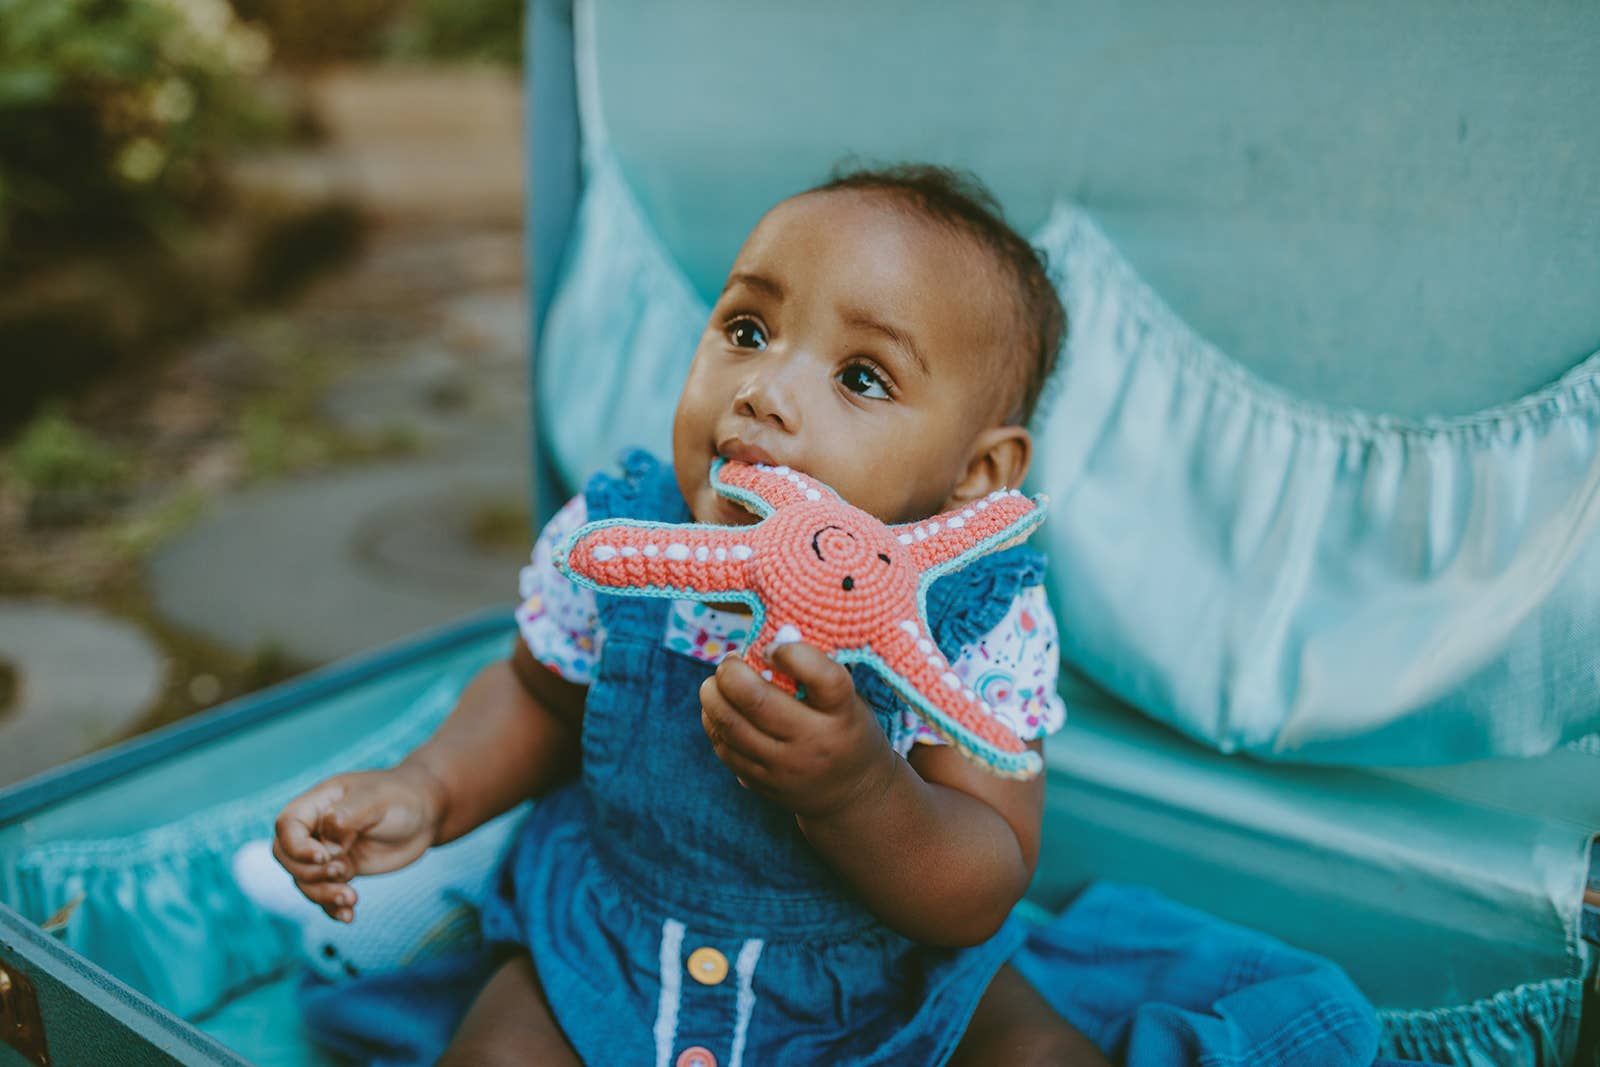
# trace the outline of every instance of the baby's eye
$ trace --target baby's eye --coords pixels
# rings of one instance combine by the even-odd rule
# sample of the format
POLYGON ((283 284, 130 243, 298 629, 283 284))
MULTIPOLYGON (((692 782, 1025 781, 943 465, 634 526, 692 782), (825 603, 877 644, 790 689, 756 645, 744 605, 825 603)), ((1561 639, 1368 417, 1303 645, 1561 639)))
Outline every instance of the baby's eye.
POLYGON ((767 339, 765 331, 761 324, 752 318, 740 317, 729 322, 725 328, 726 336, 735 347, 763 350, 767 347, 767 339))
POLYGON ((877 399, 888 399, 890 395, 886 381, 867 364, 857 363, 846 367, 839 375, 839 381, 846 389, 863 397, 877 399))

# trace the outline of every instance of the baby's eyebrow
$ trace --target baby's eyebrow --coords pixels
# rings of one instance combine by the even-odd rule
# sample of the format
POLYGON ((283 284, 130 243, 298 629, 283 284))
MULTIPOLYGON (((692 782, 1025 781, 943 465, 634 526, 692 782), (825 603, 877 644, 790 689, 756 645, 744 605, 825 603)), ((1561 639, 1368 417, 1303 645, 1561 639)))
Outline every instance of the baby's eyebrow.
POLYGON ((893 325, 882 321, 863 311, 854 311, 845 313, 844 319, 849 325, 881 334, 893 343, 907 352, 914 360, 924 375, 930 374, 928 365, 918 349, 912 336, 907 332, 893 325))
POLYGON ((731 273, 722 291, 724 294, 738 283, 763 292, 775 300, 781 301, 786 293, 783 286, 777 281, 765 275, 744 271, 736 271, 731 273))

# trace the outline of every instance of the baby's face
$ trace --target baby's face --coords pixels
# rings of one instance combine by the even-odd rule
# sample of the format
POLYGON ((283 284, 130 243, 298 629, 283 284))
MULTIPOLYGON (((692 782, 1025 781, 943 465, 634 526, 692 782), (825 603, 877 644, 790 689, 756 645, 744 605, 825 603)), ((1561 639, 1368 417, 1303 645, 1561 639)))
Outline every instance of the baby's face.
POLYGON ((713 457, 788 465, 830 484, 848 501, 888 523, 914 521, 946 508, 980 431, 996 423, 997 375, 1004 375, 1005 299, 991 262, 971 241, 900 208, 883 193, 838 191, 806 194, 781 203, 764 217, 744 244, 698 345, 675 415, 673 449, 677 479, 697 521, 724 524, 754 521, 748 512, 711 490, 708 475, 713 457))

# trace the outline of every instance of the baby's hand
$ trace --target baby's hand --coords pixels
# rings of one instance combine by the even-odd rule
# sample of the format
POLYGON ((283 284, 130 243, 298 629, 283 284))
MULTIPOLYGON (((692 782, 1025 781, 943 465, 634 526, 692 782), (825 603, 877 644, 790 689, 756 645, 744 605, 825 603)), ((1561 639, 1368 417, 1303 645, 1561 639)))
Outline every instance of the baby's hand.
POLYGON ((741 783, 802 816, 812 818, 828 816, 883 786, 893 774, 895 755, 869 706, 857 695, 849 671, 815 647, 797 641, 774 649, 769 658, 774 668, 792 677, 806 695, 803 702, 762 679, 749 665, 736 658, 727 658, 701 687, 702 723, 718 757, 732 770, 741 783))
POLYGON ((276 820, 273 854, 292 876, 301 892, 330 916, 345 923, 353 920, 357 894, 348 883, 353 876, 391 872, 416 860, 434 843, 440 810, 435 780, 419 767, 405 765, 389 770, 358 772, 331 777, 290 802, 276 820))

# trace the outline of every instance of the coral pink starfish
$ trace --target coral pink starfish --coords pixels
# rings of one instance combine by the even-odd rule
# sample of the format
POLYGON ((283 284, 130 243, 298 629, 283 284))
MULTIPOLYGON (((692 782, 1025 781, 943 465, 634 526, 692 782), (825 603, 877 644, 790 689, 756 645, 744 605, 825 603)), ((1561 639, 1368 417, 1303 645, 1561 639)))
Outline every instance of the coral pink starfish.
POLYGON ((874 667, 943 737, 999 775, 1027 778, 1037 774, 1042 761, 960 680, 932 639, 925 608, 926 589, 934 580, 982 555, 1023 540, 1043 519, 1042 503, 1008 489, 919 523, 890 526, 846 502, 827 486, 786 466, 713 461, 711 479, 717 490, 762 517, 755 526, 723 526, 614 519, 589 523, 573 533, 557 554, 557 565, 574 580, 599 592, 745 602, 752 610, 754 635, 743 658, 764 678, 794 694, 794 680, 774 672, 761 653, 775 644, 804 639, 843 663, 864 662, 874 667))

